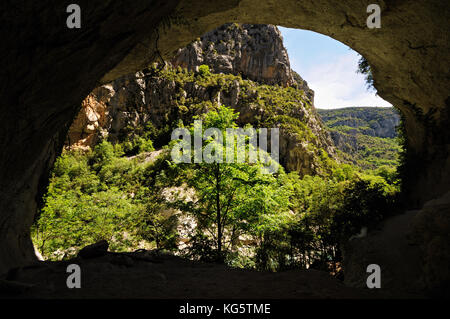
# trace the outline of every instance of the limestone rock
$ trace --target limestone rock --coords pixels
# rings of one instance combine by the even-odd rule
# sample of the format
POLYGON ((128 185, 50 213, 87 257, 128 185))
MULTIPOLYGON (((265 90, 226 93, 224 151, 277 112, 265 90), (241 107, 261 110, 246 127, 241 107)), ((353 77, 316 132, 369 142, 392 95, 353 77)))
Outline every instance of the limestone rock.
POLYGON ((438 296, 450 298, 450 236, 449 232, 450 226, 450 191, 447 194, 426 203, 416 216, 412 222, 413 229, 409 235, 410 240, 420 247, 422 252, 422 256, 423 272, 422 279, 429 292, 434 296, 438 296))
POLYGON ((123 77, 110 83, 106 84, 95 89, 83 100, 81 109, 71 126, 68 133, 68 137, 66 141, 66 147, 84 149, 91 148, 98 142, 100 137, 108 137, 111 141, 116 141, 122 129, 128 126, 136 126, 143 123, 148 120, 148 107, 145 103, 145 83, 142 72, 137 73, 123 77))
POLYGON ((374 263, 381 267, 382 288, 387 290, 398 291, 415 294, 421 294, 432 297, 450 297, 450 236, 448 230, 450 226, 450 192, 426 203, 421 210, 409 211, 401 215, 395 216, 385 221, 380 229, 369 232, 367 237, 350 241, 344 246, 344 261, 345 283, 350 286, 359 287, 365 287, 365 281, 368 275, 366 271, 367 265, 374 263))
POLYGON ((352 107, 340 109, 318 109, 317 111, 321 119, 330 129, 330 135, 336 147, 346 153, 354 154, 358 148, 358 137, 362 135, 384 138, 393 138, 398 135, 397 128, 400 124, 400 116, 394 108, 378 107, 352 107), (332 128, 345 126, 349 127, 344 132, 332 128))
POLYGON ((66 143, 70 147, 85 149, 96 144, 99 130, 105 126, 107 122, 108 112, 109 112, 107 107, 106 102, 113 92, 109 92, 106 87, 101 87, 95 89, 82 103, 81 109, 71 126, 68 133, 66 143))
POLYGON ((342 126, 347 126, 356 128, 353 132, 349 131, 350 134, 355 134, 359 131, 362 131, 366 135, 383 138, 393 138, 397 136, 397 127, 400 123, 400 116, 394 108, 376 107, 370 108, 356 107, 333 110, 327 110, 321 109, 317 111, 324 122, 332 122, 333 123, 331 127, 342 126))
POLYGON ((379 229, 370 230, 366 237, 354 239, 345 243, 343 249, 344 281, 347 286, 367 288, 366 281, 370 273, 367 273, 367 267, 371 264, 376 264, 380 266, 381 272, 381 289, 386 292, 391 291, 401 292, 412 294, 422 294, 425 288, 420 277, 421 271, 421 256, 419 247, 409 239, 409 235, 412 229, 412 222, 418 211, 410 211, 403 214, 387 219, 379 229))
POLYGON ((175 57, 171 61, 174 66, 180 66, 193 70, 203 64, 208 65, 213 73, 240 74, 247 78, 257 82, 274 85, 292 86, 298 83, 306 88, 307 86, 300 76, 291 70, 287 51, 284 47, 281 33, 276 26, 266 25, 229 23, 209 32, 183 49, 179 49, 175 57))

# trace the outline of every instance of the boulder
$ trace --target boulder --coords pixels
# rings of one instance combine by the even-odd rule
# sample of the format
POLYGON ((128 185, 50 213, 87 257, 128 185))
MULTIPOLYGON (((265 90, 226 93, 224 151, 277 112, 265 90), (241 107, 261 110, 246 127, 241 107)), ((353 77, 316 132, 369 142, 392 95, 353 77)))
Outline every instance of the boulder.
POLYGON ((98 242, 87 246, 83 248, 79 251, 78 256, 84 259, 87 259, 100 257, 106 255, 108 251, 109 244, 106 240, 102 240, 98 242))

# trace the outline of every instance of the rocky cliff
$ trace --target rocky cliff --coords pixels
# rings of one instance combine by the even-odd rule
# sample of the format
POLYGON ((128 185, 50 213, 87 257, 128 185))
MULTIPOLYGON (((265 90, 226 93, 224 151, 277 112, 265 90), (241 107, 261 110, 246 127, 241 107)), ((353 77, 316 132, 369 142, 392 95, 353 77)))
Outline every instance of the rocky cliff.
POLYGON ((132 75, 123 77, 95 89, 83 100, 80 111, 70 127, 66 141, 66 146, 84 149, 92 147, 98 142, 100 137, 106 137, 112 141, 117 141, 121 132, 128 127, 136 127, 142 124, 148 120, 148 106, 145 101, 145 96, 146 82, 143 78, 142 71, 132 75))
POLYGON ((209 32, 186 47, 179 50, 171 62, 175 66, 180 66, 193 71, 203 64, 208 65, 213 73, 240 74, 245 78, 261 83, 272 85, 294 86, 305 91, 309 99, 313 102, 314 93, 300 75, 291 69, 288 55, 283 43, 283 39, 281 33, 276 26, 270 25, 237 24, 237 23, 224 25, 214 30, 209 32))
POLYGON ((400 124, 400 117, 398 113, 394 108, 372 107, 351 107, 340 109, 319 109, 317 111, 325 125, 329 128, 331 137, 336 147, 346 153, 354 153, 358 148, 358 144, 362 144, 358 137, 362 136, 366 136, 382 138, 395 138, 397 135, 397 128, 400 124))
POLYGON ((331 139, 317 116, 312 100, 314 94, 300 76, 291 70, 286 50, 283 46, 281 34, 275 26, 226 24, 178 51, 176 55, 162 72, 156 64, 138 73, 126 76, 95 89, 83 102, 82 109, 70 129, 66 145, 85 148, 94 146, 101 136, 113 141, 123 141, 136 131, 140 132, 151 124, 155 146, 161 146, 167 143, 172 130, 181 119, 186 125, 192 120, 192 116, 205 112, 214 104, 221 104, 232 107, 241 114, 238 120, 240 125, 251 124, 256 127, 270 127, 277 126, 281 128, 280 143, 280 163, 290 171, 298 171, 304 174, 320 173, 326 157, 333 156, 334 151, 331 139), (210 70, 206 75, 199 72, 199 65, 208 65, 210 70))

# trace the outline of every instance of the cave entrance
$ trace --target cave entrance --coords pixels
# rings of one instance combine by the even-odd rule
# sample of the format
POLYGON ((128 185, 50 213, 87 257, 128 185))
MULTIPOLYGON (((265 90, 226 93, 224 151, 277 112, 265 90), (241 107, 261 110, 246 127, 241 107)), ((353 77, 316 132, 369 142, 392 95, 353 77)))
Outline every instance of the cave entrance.
MULTIPOLYGON (((290 269, 322 269, 342 279, 342 243, 362 236, 393 211, 399 186, 396 170, 400 146, 395 138, 399 117, 392 107, 344 107, 374 103, 387 103, 366 90, 363 74, 358 78, 357 69, 365 60, 347 47, 327 37, 307 31, 278 28, 274 26, 229 23, 207 33, 179 51, 166 65, 151 64, 143 70, 98 87, 83 101, 81 110, 69 129, 63 154, 56 161, 44 205, 32 229, 32 236, 39 254, 49 260, 71 259, 86 245, 106 240, 111 252, 130 252, 142 249, 162 250, 195 260, 224 262, 233 267, 275 271, 290 269), (270 140, 270 156, 277 149, 280 169, 266 175, 260 173, 258 163, 238 165, 232 162, 204 163, 189 159, 189 164, 175 161, 172 151, 175 146, 172 142, 176 130, 191 127, 193 135, 188 140, 195 153, 197 131, 193 119, 202 120, 206 126, 200 133, 206 134, 205 129, 218 129, 222 139, 230 134, 227 129, 252 127, 256 130, 279 130, 278 140, 270 140), (294 70, 307 67, 302 76, 294 70)), ((208 137, 204 137, 199 149, 206 159, 208 137)), ((251 150, 236 144, 237 156, 251 150)), ((261 139, 254 149, 261 150, 261 139)), ((366 79, 371 77, 370 70, 366 71, 366 79)))
MULTIPOLYGON (((140 1, 131 7, 126 1, 95 3, 82 2, 81 8, 89 18, 80 30, 66 30, 65 4, 61 2, 50 8, 44 5, 32 5, 15 8, 2 37, 6 42, 4 55, 6 80, 1 90, 7 107, 1 118, 1 142, 5 150, 1 155, 0 272, 33 262, 34 258, 29 231, 41 196, 48 183, 48 174, 63 144, 70 124, 77 113, 82 99, 98 85, 108 83, 124 75, 144 68, 158 53, 167 58, 175 50, 204 33, 228 21, 278 24, 288 27, 313 30, 340 40, 364 55, 371 65, 376 88, 382 97, 399 107, 405 117, 405 134, 408 138, 408 167, 404 170, 408 181, 408 198, 413 206, 418 207, 428 200, 441 196, 448 191, 450 178, 448 114, 448 60, 443 56, 449 49, 448 38, 442 35, 448 34, 448 3, 440 1, 398 1, 382 5, 382 28, 372 30, 366 29, 367 3, 350 1, 305 1, 279 0, 275 6, 272 1, 226 1, 140 1), (158 40, 159 52, 153 45, 158 40)), ((438 226, 427 224, 430 229, 422 245, 449 242, 434 234, 438 226)), ((438 254, 427 259, 430 266, 434 260, 441 260, 438 254)), ((435 280, 434 267, 429 266, 431 281, 435 280)), ((106 145, 105 158, 115 153, 106 145)), ((432 256, 437 249, 426 249, 432 256)), ((78 167, 83 172, 85 163, 78 167)))

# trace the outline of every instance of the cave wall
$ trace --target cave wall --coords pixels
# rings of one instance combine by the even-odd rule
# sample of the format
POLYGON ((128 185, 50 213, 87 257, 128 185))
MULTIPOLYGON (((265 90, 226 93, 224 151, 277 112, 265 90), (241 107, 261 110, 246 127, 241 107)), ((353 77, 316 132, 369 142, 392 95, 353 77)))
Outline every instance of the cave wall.
POLYGON ((405 115, 409 162, 406 188, 411 204, 416 206, 445 192, 450 188, 449 129, 450 100, 448 91, 450 79, 449 43, 448 39, 450 11, 448 2, 433 0, 408 1, 404 0, 378 1, 382 9, 380 30, 366 28, 366 8, 372 1, 338 0, 306 0, 301 2, 292 0, 168 0, 136 0, 132 2, 122 0, 95 2, 77 1, 82 10, 82 29, 67 29, 66 24, 68 1, 15 1, 3 1, 0 6, 2 47, 2 69, 0 132, 1 161, 0 174, 0 273, 12 267, 26 263, 34 259, 28 232, 41 196, 47 184, 49 170, 62 147, 67 130, 78 111, 82 101, 91 90, 120 76, 140 70, 157 58, 156 42, 163 58, 170 58, 177 50, 208 31, 227 22, 272 24, 315 31, 327 35, 348 45, 366 57, 372 68, 375 85, 379 95, 399 108, 405 115))
POLYGON ((2 1, 0 6, 2 47, 1 51, 2 65, 0 133, 1 160, 0 177, 0 273, 11 267, 27 263, 34 258, 29 232, 35 214, 48 181, 49 171, 56 157, 61 151, 69 126, 78 112, 82 101, 98 84, 102 76, 117 65, 141 39, 151 33, 164 16, 171 12, 178 1, 134 1, 132 6, 124 0, 98 2, 88 1, 76 1, 82 9, 82 29, 70 29, 66 28, 66 8, 70 1, 2 1))

